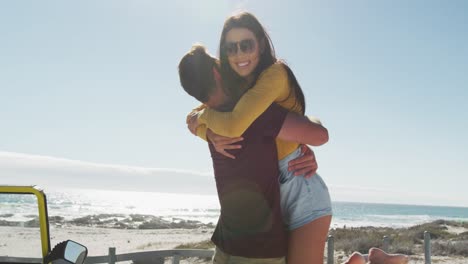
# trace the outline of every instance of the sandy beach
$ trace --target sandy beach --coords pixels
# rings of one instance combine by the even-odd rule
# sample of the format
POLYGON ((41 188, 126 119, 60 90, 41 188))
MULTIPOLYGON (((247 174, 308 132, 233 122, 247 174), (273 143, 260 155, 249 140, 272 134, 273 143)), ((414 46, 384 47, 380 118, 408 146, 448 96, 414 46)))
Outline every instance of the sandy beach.
MULTIPOLYGON (((119 229, 88 227, 69 227, 63 228, 51 227, 50 233, 51 237, 51 243, 54 245, 62 241, 69 239, 85 245, 88 249, 88 256, 98 256, 107 255, 110 247, 115 247, 118 254, 141 251, 147 251, 167 249, 172 249, 180 244, 202 241, 210 239, 213 229, 163 229, 145 230, 131 229, 119 229)), ((21 256, 37 257, 33 250, 30 255, 25 255, 24 249, 32 249, 37 248, 40 243, 39 230, 36 228, 14 227, 0 227, 0 255, 21 256)))
MULTIPOLYGON (((153 229, 149 230, 133 229, 123 229, 73 226, 61 227, 52 226, 50 231, 51 237, 51 243, 54 245, 61 241, 69 239, 74 240, 88 247, 89 256, 98 256, 107 255, 110 247, 115 247, 118 254, 133 252, 172 249, 181 244, 200 242, 210 239, 213 228, 177 229, 153 229)), ((25 255, 24 249, 38 248, 39 242, 39 232, 37 228, 33 227, 12 227, 0 226, 0 232, 1 236, 0 245, 0 256, 10 255, 11 256, 22 256, 37 257, 38 252, 29 251, 29 255, 25 255)), ((458 256, 452 257, 432 256, 432 263, 453 264, 468 264, 468 258, 458 256)), ((410 263, 419 264, 425 263, 423 254, 410 255, 410 263)), ((335 263, 342 263, 347 256, 344 252, 335 252, 335 263)), ((181 263, 210 263, 203 260, 197 259, 188 259, 181 263)))

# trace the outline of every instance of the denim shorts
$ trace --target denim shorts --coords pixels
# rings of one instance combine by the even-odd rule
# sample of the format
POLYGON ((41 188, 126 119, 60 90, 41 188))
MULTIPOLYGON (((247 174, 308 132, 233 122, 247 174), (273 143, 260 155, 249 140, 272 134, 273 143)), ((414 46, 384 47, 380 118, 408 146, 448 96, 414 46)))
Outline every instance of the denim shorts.
POLYGON ((281 204, 283 220, 288 230, 294 230, 323 216, 332 215, 331 201, 327 186, 319 175, 315 173, 311 178, 306 178, 302 175, 298 176, 294 176, 294 172, 288 172, 288 162, 302 155, 300 147, 293 152, 281 160, 279 162, 280 176, 279 180, 280 182, 281 204))

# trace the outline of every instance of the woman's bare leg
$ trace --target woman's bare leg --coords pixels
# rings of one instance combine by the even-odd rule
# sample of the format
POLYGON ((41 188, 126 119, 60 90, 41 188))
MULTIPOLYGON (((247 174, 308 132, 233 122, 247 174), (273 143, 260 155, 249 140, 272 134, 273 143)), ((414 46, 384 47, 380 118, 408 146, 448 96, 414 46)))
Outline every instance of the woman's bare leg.
POLYGON ((319 218, 309 223, 290 232, 289 237, 288 251, 287 264, 323 264, 324 252, 325 245, 332 217, 333 216, 328 215, 319 218))
POLYGON ((369 251, 369 262, 372 264, 407 264, 409 260, 408 256, 407 255, 399 254, 389 254, 382 250, 377 248, 371 248, 369 251))

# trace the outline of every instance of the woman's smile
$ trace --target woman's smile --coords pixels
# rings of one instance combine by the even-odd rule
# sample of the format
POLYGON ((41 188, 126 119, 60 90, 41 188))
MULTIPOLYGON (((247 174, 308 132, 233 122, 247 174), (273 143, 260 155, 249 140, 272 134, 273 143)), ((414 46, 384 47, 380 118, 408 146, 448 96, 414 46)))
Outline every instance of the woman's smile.
POLYGON ((238 63, 239 68, 240 67, 244 67, 249 65, 251 63, 248 61, 246 62, 242 62, 238 63))

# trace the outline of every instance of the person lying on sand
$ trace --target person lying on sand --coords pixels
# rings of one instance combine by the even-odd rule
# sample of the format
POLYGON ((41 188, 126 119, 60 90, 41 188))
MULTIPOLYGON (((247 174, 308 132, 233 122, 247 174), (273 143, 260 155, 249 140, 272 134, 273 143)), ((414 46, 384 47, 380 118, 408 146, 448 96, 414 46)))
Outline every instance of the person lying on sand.
POLYGON ((354 252, 343 264, 364 264, 368 263, 373 264, 407 264, 410 258, 406 255, 400 254, 389 254, 382 250, 378 248, 370 248, 368 254, 362 254, 358 252, 354 252))

